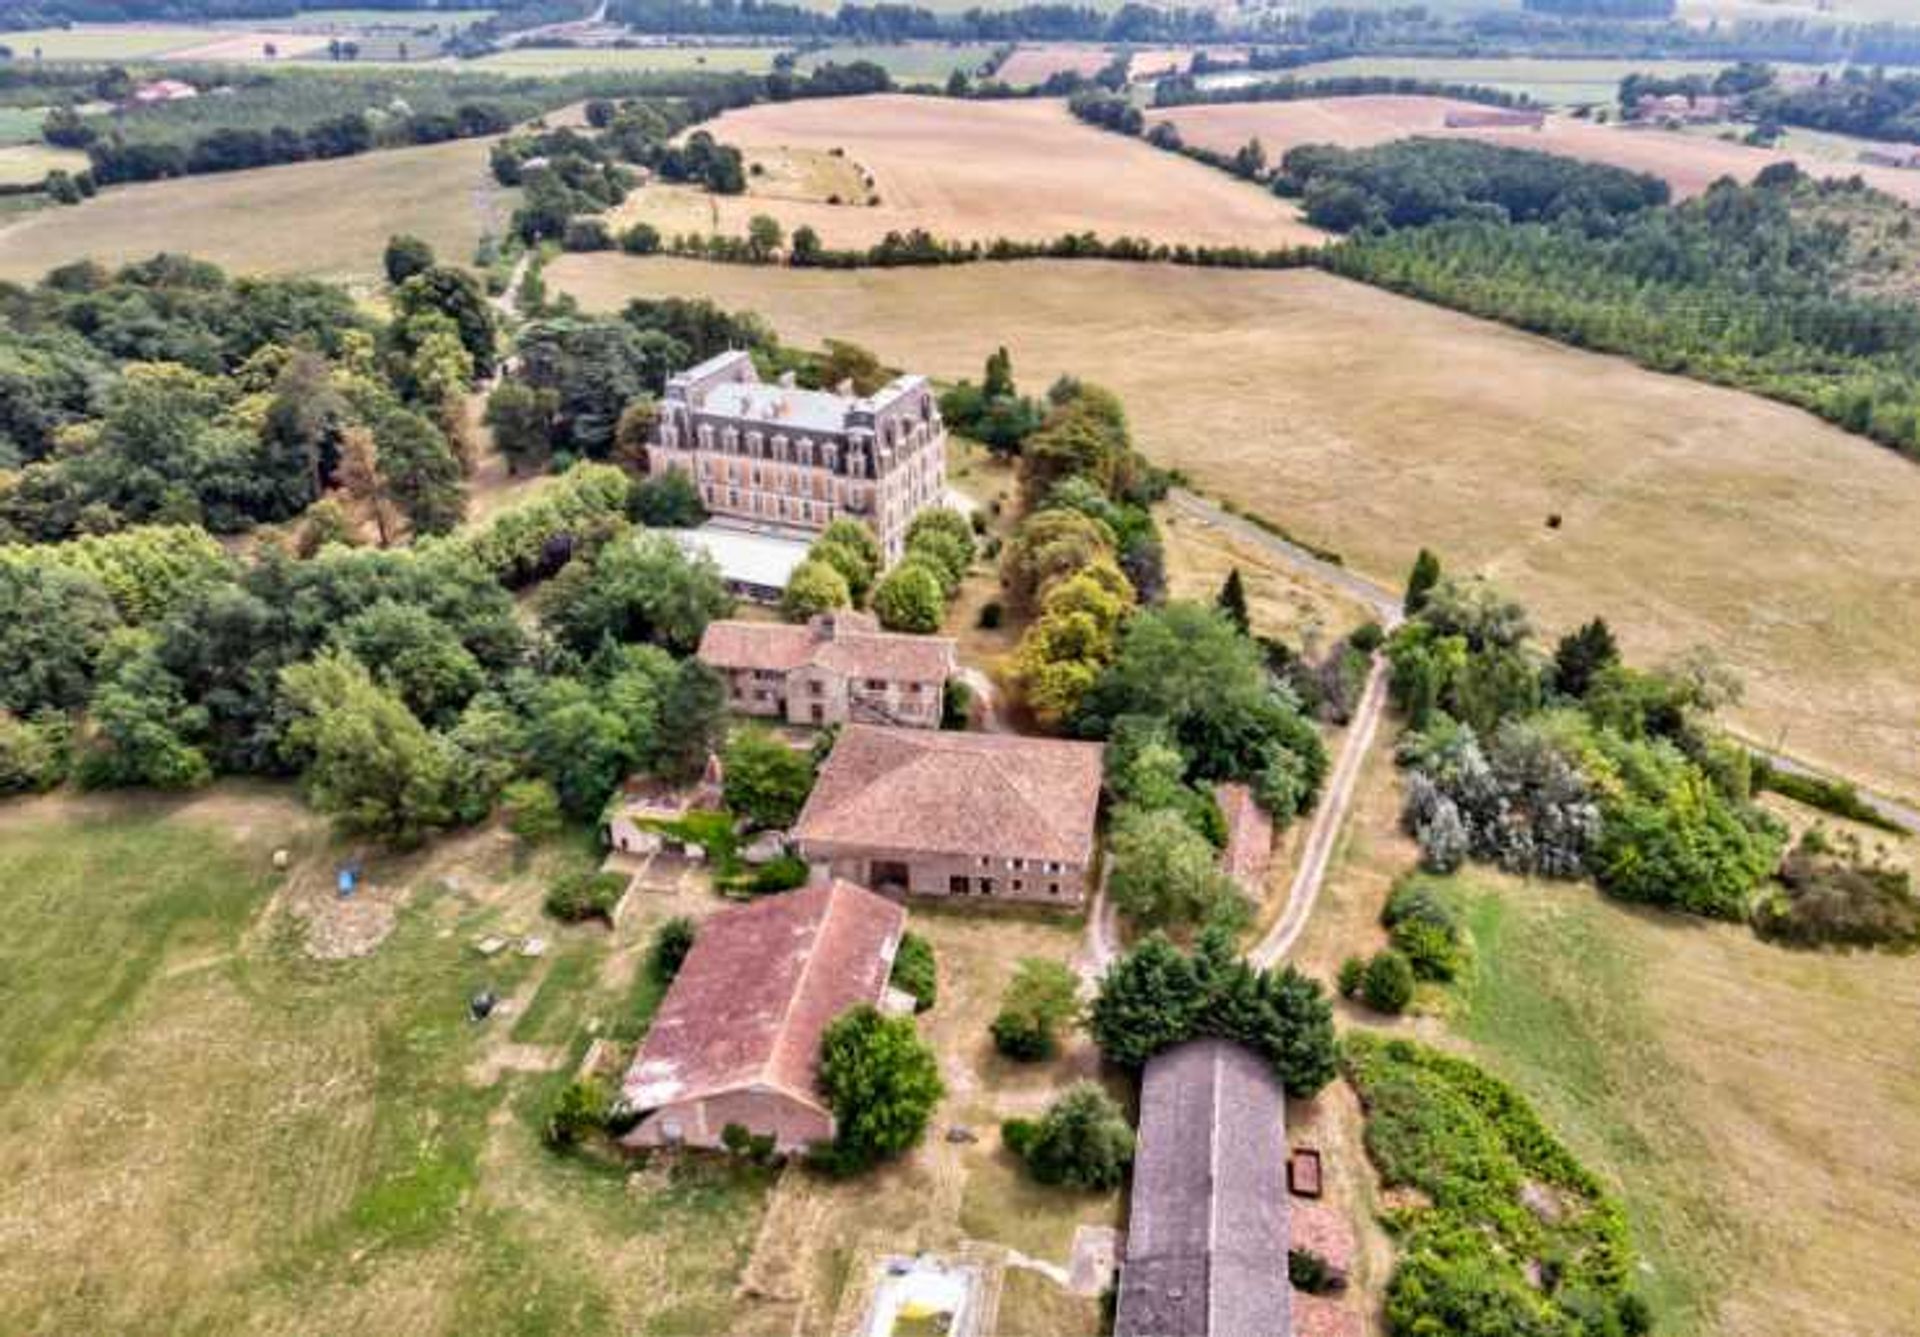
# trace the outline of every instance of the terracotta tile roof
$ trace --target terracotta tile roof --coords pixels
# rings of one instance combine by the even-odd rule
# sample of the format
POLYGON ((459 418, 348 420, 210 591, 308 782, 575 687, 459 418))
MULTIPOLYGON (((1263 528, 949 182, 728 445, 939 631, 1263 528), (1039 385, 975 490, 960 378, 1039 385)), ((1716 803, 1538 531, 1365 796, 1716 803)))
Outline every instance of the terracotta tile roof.
POLYGON ((1102 772, 1102 750, 1099 744, 1013 736, 850 725, 842 732, 792 833, 800 844, 850 844, 907 855, 948 854, 1049 860, 1081 866, 1091 861, 1102 772))
POLYGON ((1266 878, 1271 862, 1274 830, 1271 818, 1256 802, 1249 786, 1239 783, 1223 783, 1215 787, 1214 796, 1226 820, 1228 837, 1221 859, 1223 869, 1246 890, 1257 898, 1263 895, 1266 878))
POLYGON ((1285 1111, 1282 1088, 1269 1063, 1233 1042, 1210 1038, 1187 1042, 1155 1056, 1143 1071, 1137 1159, 1134 1166, 1125 1264, 1121 1272, 1115 1337, 1284 1337, 1289 1332, 1288 1205, 1284 1181, 1285 1111))
POLYGON ((719 621, 709 624, 699 648, 699 659, 715 668, 787 672, 806 666, 823 668, 849 678, 871 677, 906 682, 943 682, 956 671, 955 642, 948 638, 882 632, 871 617, 853 611, 820 616, 805 626, 743 621, 719 621))
POLYGON ((850 1007, 881 1000, 906 915, 900 906, 848 882, 838 881, 769 897, 712 915, 699 926, 694 942, 622 1084, 622 1101, 636 1111, 752 1086, 774 1087, 803 1100, 819 1101, 815 1081, 820 1037, 830 1022, 850 1007))

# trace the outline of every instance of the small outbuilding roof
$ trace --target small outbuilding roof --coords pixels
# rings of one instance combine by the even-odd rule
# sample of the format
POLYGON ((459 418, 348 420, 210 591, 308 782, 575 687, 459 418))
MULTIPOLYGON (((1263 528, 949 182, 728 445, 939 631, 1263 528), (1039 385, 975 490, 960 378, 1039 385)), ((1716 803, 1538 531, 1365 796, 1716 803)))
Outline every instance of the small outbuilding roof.
POLYGON ((856 725, 842 731, 791 834, 804 848, 811 843, 852 844, 906 855, 942 854, 1037 859, 1079 865, 1091 862, 1102 773, 1102 749, 1099 744, 1026 737, 856 725))
POLYGON ((1144 1070, 1125 1264, 1121 1275, 1115 1337, 1284 1337, 1291 1331, 1284 1093, 1270 1065, 1254 1052, 1230 1041, 1206 1037, 1179 1045, 1152 1058, 1144 1070))
POLYGON ((882 1001, 905 919, 904 908, 851 883, 834 880, 715 913, 699 925, 695 939, 623 1081, 621 1102, 636 1112, 740 1089, 771 1089, 818 1105, 817 1064, 822 1033, 835 1018, 854 1006, 882 1001))

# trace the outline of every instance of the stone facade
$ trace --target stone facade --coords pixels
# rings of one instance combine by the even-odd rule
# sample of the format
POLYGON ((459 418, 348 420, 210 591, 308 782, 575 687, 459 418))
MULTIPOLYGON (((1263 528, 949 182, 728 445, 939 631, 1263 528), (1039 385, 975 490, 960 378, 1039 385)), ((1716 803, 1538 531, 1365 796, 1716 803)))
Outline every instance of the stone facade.
POLYGON ((902 376, 865 398, 796 388, 788 379, 777 385, 760 383, 749 353, 733 350, 669 378, 649 456, 650 471, 677 469, 694 479, 708 512, 779 532, 814 534, 836 519, 849 518, 870 526, 889 565, 902 555, 907 525, 919 510, 940 503, 946 491, 945 431, 931 387, 923 376, 902 376))
POLYGON ((840 735, 792 832, 794 843, 817 872, 893 894, 1076 906, 1087 898, 1096 856, 1102 749, 1096 744, 1005 735, 884 728, 851 723, 840 735))
POLYGON ((667 1105, 649 1113, 620 1139, 627 1148, 642 1150, 682 1146, 711 1149, 721 1146, 724 1129, 735 1123, 758 1135, 772 1135, 780 1152, 800 1152, 815 1144, 830 1142, 837 1131, 832 1113, 817 1099, 803 1098, 775 1087, 723 1092, 667 1105))

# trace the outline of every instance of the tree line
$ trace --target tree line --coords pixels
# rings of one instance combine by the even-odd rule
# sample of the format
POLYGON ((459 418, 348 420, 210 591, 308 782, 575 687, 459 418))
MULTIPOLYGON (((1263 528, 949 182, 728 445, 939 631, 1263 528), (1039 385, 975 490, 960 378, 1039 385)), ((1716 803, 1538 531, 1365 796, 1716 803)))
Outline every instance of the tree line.
POLYGON ((917 40, 1001 42, 1010 41, 1168 42, 1212 39, 1222 31, 1213 12, 1201 8, 1161 7, 1129 3, 1112 10, 1068 4, 1032 4, 1003 8, 976 7, 957 13, 935 11, 904 4, 844 4, 831 11, 770 0, 613 0, 608 17, 639 32, 742 36, 792 36, 866 43, 917 40))

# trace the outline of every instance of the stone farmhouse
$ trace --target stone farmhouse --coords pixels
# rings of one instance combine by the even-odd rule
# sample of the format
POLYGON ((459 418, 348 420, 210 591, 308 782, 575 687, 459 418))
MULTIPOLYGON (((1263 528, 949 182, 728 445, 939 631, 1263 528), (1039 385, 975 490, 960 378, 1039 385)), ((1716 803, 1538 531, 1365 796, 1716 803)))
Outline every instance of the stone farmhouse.
POLYGON ((677 469, 694 479, 707 510, 715 516, 775 532, 807 536, 844 517, 870 526, 889 565, 902 555, 908 523, 919 510, 940 503, 946 491, 946 432, 930 385, 923 376, 902 376, 866 397, 796 388, 789 375, 776 385, 761 383, 748 352, 731 350, 669 378, 648 460, 650 471, 677 469))
POLYGON ((934 729, 941 723, 946 682, 958 671, 955 643, 952 639, 882 632, 872 616, 845 610, 817 615, 804 626, 728 620, 708 625, 697 656, 726 680, 730 709, 746 714, 781 718, 800 725, 837 725, 851 722, 934 729))
POLYGON ((906 919, 902 906, 847 883, 833 881, 774 896, 714 914, 704 921, 622 1083, 619 1104, 640 1120, 620 1141, 633 1150, 672 1147, 719 1148, 726 1125, 737 1123, 756 1135, 771 1135, 782 1152, 799 1151, 835 1136, 835 1120, 816 1084, 821 1036, 832 1021, 853 1006, 887 1002, 889 977, 906 919))
POLYGON ((1115 1337, 1284 1337, 1293 1330, 1288 1263, 1290 1236, 1286 1163, 1284 1091, 1270 1066, 1254 1052, 1229 1041, 1204 1037, 1173 1047, 1152 1058, 1144 1069, 1125 1258, 1119 1282, 1115 1337))
POLYGON ((1097 744, 1005 735, 875 727, 853 723, 841 733, 791 834, 800 852, 817 869, 889 893, 1078 906, 1087 896, 1096 847, 1096 817, 1102 781, 1102 748, 1097 744))

